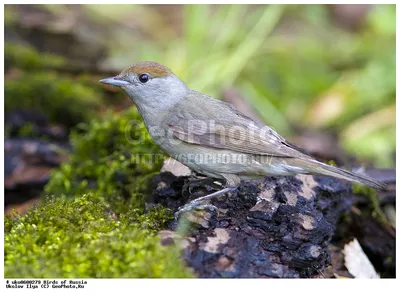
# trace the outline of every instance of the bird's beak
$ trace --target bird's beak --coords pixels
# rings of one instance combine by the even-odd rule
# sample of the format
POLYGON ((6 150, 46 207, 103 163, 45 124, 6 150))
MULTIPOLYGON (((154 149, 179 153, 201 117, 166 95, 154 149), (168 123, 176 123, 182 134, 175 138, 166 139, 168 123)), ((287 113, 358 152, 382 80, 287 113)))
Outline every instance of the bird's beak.
POLYGON ((117 76, 116 77, 112 77, 106 78, 99 80, 100 83, 102 83, 111 85, 120 87, 123 86, 129 85, 130 83, 117 76))

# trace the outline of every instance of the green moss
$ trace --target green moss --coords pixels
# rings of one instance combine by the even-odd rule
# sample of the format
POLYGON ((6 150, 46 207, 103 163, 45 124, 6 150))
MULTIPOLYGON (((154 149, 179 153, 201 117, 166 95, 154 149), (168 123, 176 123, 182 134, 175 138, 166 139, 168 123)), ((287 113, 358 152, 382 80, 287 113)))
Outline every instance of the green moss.
MULTIPOLYGON (((5 87, 5 112, 8 113, 16 109, 32 110, 45 115, 51 123, 55 123, 64 126, 68 129, 75 126, 81 122, 88 121, 93 118, 103 103, 103 97, 100 84, 92 76, 91 80, 85 75, 72 78, 68 76, 58 74, 48 70, 56 68, 63 67, 65 64, 64 58, 50 54, 44 53, 40 53, 28 45, 17 44, 5 42, 5 62, 6 66, 5 87), (11 67, 14 71, 8 71, 11 67)), ((39 137, 43 139, 43 135, 35 131, 29 123, 21 127, 7 126, 13 130, 13 134, 32 137, 39 137)))
POLYGON ((53 54, 45 53, 40 53, 30 46, 26 44, 19 44, 6 42, 4 45, 5 61, 6 67, 16 67, 22 69, 26 71, 30 71, 42 69, 49 67, 53 68, 57 66, 61 66, 65 64, 65 60, 61 57, 53 54))
POLYGON ((61 167, 53 172, 49 183, 45 189, 48 194, 71 196, 81 195, 89 192, 106 198, 118 213, 123 211, 131 205, 126 204, 126 199, 133 203, 133 207, 144 208, 144 196, 149 194, 149 190, 153 175, 159 171, 165 156, 158 147, 152 141, 136 108, 132 108, 119 114, 106 113, 99 119, 94 120, 89 123, 79 125, 79 132, 72 132, 70 139, 73 147, 73 151, 69 162, 61 165, 61 167))
POLYGON ((5 277, 12 277, 137 277, 192 277, 191 271, 185 267, 180 255, 180 251, 174 246, 165 247, 161 245, 157 232, 165 228, 173 219, 172 212, 160 205, 149 207, 146 203, 153 174, 159 171, 164 156, 156 145, 152 142, 136 109, 132 108, 119 114, 106 113, 100 118, 78 126, 80 130, 72 132, 70 140, 73 148, 69 161, 53 172, 50 181, 45 190, 46 195, 38 206, 30 210, 23 216, 5 217, 5 277), (159 155, 154 158, 148 155, 159 155))
POLYGON ((360 195, 364 195, 369 196, 367 195, 373 194, 373 190, 368 187, 367 186, 356 183, 353 183, 352 186, 352 190, 353 194, 360 195))
POLYGON ((179 251, 173 247, 161 246, 159 237, 154 234, 155 227, 150 226, 145 230, 141 225, 143 224, 142 215, 130 212, 117 218, 107 213, 109 208, 105 201, 92 195, 85 195, 74 199, 68 198, 45 198, 37 207, 30 210, 22 217, 6 217, 4 242, 5 264, 5 277, 32 277, 45 278, 68 277, 93 277, 97 278, 120 277, 190 277, 191 273, 184 265, 179 256, 179 251))
POLYGON ((37 134, 35 134, 34 125, 32 123, 28 123, 24 125, 20 128, 20 129, 18 133, 22 136, 27 137, 33 137, 37 134))
POLYGON ((326 163, 333 166, 337 166, 335 161, 334 160, 330 160, 326 163))
POLYGON ((382 209, 381 210, 380 202, 375 189, 359 184, 353 183, 352 188, 353 194, 359 195, 363 195, 367 197, 369 201, 369 206, 373 217, 383 224, 390 225, 390 223, 382 209))
POLYGON ((22 73, 16 78, 5 78, 5 112, 9 112, 14 109, 32 109, 47 115, 51 122, 61 124, 67 127, 71 127, 83 121, 87 121, 91 119, 102 102, 102 94, 90 87, 84 86, 72 79, 48 72, 37 72, 33 73, 22 73))

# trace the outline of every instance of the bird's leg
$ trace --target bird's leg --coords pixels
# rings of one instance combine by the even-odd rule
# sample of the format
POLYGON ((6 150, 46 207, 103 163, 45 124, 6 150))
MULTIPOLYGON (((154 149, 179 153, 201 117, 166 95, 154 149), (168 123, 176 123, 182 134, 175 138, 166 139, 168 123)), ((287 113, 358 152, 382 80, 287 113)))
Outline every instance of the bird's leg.
POLYGON ((187 191, 190 193, 188 194, 192 194, 193 189, 197 188, 198 187, 205 187, 208 191, 213 190, 218 190, 218 189, 213 187, 212 185, 216 184, 222 186, 222 184, 218 184, 215 180, 216 179, 211 179, 207 177, 196 177, 193 179, 189 179, 189 181, 183 185, 182 192, 187 191))
POLYGON ((201 202, 220 196, 231 191, 233 191, 237 189, 237 185, 232 187, 228 187, 210 194, 198 198, 194 200, 179 208, 177 212, 175 214, 175 219, 177 220, 182 213, 190 211, 194 209, 209 209, 213 211, 217 209, 215 206, 211 205, 201 205, 201 202))

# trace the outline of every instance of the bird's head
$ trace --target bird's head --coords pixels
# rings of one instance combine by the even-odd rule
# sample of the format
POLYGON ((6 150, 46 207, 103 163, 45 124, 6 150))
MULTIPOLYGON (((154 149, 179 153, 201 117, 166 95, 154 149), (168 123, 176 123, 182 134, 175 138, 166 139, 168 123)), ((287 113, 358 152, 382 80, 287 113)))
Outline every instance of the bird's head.
POLYGON ((158 109, 164 109, 170 107, 184 98, 188 90, 185 84, 179 78, 174 75, 170 69, 158 63, 149 61, 143 61, 135 64, 122 71, 119 75, 101 80, 99 82, 115 86, 121 87, 128 95, 139 107, 142 106, 158 109))

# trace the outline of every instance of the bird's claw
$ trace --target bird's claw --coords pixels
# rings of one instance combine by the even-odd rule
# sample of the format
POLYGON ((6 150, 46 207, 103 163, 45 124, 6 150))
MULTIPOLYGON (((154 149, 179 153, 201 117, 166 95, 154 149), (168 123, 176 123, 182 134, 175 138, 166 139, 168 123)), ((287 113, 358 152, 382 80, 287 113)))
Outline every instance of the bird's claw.
POLYGON ((197 210, 209 210, 213 212, 215 212, 219 209, 215 206, 210 204, 206 204, 202 205, 198 202, 192 202, 185 205, 186 206, 179 207, 177 212, 174 215, 176 222, 182 214, 190 211, 197 210))
POLYGON ((237 189, 237 187, 229 187, 218 191, 202 197, 196 199, 190 202, 184 206, 179 208, 177 212, 175 214, 175 219, 178 220, 180 215, 185 212, 192 211, 190 210, 197 209, 209 209, 213 211, 217 211, 217 207, 214 206, 209 204, 203 205, 201 205, 201 202, 214 198, 229 192, 237 189))
POLYGON ((183 190, 187 190, 191 196, 193 194, 193 190, 200 187, 204 187, 207 191, 211 191, 213 190, 217 191, 218 189, 212 186, 215 185, 221 186, 223 185, 214 181, 216 180, 205 178, 202 178, 198 179, 192 180, 183 185, 183 190))

